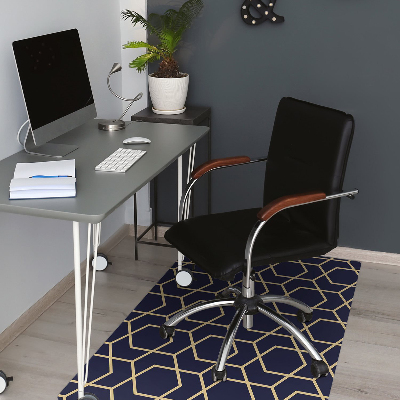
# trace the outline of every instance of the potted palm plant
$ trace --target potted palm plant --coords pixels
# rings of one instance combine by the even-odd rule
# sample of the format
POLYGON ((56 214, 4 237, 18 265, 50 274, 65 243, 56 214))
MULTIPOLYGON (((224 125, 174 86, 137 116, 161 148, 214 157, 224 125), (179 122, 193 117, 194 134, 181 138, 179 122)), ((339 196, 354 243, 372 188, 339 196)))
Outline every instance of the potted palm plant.
POLYGON ((190 27, 193 21, 199 14, 203 7, 203 0, 188 0, 181 6, 179 10, 169 9, 163 14, 152 13, 146 18, 134 11, 126 10, 122 11, 122 17, 126 20, 131 20, 134 26, 140 24, 147 30, 149 34, 155 36, 158 43, 153 45, 142 41, 137 41, 129 42, 123 46, 124 49, 133 48, 145 48, 146 52, 135 59, 129 64, 131 68, 135 68, 139 72, 145 71, 149 63, 161 60, 157 72, 149 75, 149 90, 154 112, 160 114, 178 114, 185 111, 185 103, 187 95, 189 80, 189 74, 180 72, 178 64, 174 57, 174 55, 185 31, 190 27))

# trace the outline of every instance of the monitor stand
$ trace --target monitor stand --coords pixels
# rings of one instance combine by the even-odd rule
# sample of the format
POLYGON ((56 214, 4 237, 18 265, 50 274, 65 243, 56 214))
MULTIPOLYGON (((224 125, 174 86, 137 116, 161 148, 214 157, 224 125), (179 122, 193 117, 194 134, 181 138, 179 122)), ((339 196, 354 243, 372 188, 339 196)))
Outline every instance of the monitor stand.
POLYGON ((31 129, 29 129, 26 135, 24 142, 24 149, 28 154, 59 158, 61 158, 79 148, 77 147, 79 146, 62 144, 49 143, 39 146, 35 145, 31 129))

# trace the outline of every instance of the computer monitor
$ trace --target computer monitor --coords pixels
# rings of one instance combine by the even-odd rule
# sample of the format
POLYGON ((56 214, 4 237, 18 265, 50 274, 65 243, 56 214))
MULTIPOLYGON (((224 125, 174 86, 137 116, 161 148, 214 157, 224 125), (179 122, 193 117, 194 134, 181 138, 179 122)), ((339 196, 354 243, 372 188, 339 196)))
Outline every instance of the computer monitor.
POLYGON ((47 144, 53 139, 96 117, 96 110, 78 31, 74 29, 69 30, 16 41, 13 44, 14 54, 31 129, 31 144, 27 138, 25 149, 30 153, 56 156, 60 157, 74 150, 76 146, 53 144, 47 144))

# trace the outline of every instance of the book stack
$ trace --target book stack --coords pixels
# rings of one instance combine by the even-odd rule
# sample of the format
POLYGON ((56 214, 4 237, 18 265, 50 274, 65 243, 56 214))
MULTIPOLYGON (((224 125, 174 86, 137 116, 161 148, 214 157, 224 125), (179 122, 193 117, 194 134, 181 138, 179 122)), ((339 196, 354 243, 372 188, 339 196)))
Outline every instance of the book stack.
POLYGON ((75 160, 63 160, 61 161, 55 161, 32 163, 18 163, 15 169, 13 178, 10 184, 10 199, 28 199, 51 198, 74 197, 76 196, 75 160))

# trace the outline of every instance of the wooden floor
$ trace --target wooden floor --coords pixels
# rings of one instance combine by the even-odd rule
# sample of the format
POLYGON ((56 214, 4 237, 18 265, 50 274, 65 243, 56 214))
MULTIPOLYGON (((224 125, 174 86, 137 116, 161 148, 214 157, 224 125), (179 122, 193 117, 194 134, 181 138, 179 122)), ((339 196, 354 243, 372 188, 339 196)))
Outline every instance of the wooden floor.
MULTIPOLYGON (((346 333, 332 390, 330 400, 385 400, 400 399, 400 267, 363 263, 348 326, 346 333)), ((71 289, 10 345, 0 355, 0 368, 16 379, 0 397, 1 400, 55 400, 60 392, 76 372, 74 291, 71 289)), ((126 237, 109 253, 110 259, 114 264, 105 271, 97 274, 95 304, 91 349, 92 355, 175 261, 176 252, 168 248, 140 245, 140 261, 133 260, 133 237, 126 237)))

